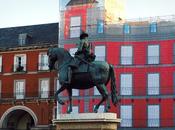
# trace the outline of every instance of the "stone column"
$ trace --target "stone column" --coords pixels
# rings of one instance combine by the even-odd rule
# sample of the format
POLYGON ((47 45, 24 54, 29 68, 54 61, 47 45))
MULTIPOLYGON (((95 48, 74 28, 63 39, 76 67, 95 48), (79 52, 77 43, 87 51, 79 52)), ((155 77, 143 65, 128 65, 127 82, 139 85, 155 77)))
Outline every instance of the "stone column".
POLYGON ((53 121, 53 122, 56 126, 56 130, 117 130, 117 129, 118 122, 119 124, 121 120, 117 118, 117 117, 116 113, 81 113, 77 114, 60 114, 58 119, 54 120, 53 121))

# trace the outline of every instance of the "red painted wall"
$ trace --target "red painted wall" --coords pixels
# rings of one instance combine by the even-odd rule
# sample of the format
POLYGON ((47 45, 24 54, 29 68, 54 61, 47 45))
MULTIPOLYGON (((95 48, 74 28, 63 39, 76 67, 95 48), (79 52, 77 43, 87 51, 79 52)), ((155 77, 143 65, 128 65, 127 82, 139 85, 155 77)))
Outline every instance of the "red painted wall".
POLYGON ((81 30, 86 31, 86 25, 87 17, 86 19, 87 15, 87 10, 88 8, 92 8, 92 5, 88 4, 90 5, 86 4, 88 5, 84 5, 73 7, 69 7, 69 9, 65 11, 64 16, 64 24, 65 22, 64 29, 64 39, 69 39, 70 32, 69 28, 70 30, 70 19, 71 17, 80 16, 81 18, 81 30))
POLYGON ((17 105, 23 105, 31 109, 36 115, 38 119, 38 125, 47 125, 52 122, 51 121, 53 117, 53 109, 56 105, 54 100, 46 99, 39 99, 39 79, 44 78, 49 78, 50 80, 50 89, 49 98, 54 95, 55 79, 57 76, 57 72, 55 71, 49 72, 51 71, 38 71, 39 53, 42 52, 47 52, 47 49, 29 49, 31 50, 9 51, 1 53, 3 60, 3 69, 1 74, 0 72, 1 88, 1 100, 9 98, 8 102, 2 103, 0 105, 0 117, 10 108, 17 105), (25 97, 28 98, 34 98, 30 101, 25 99, 19 100, 15 100, 14 97, 14 80, 18 80, 21 79, 25 79, 25 84, 26 82, 25 89, 25 97), (27 60, 26 72, 22 73, 17 73, 13 72, 14 59, 14 55, 16 55, 17 54, 26 54, 27 60))
MULTIPOLYGON (((174 99, 172 98, 161 98, 153 97, 153 96, 148 98, 147 95, 147 77, 148 73, 159 73, 160 75, 160 95, 173 95, 174 93, 173 82, 173 73, 175 72, 175 68, 173 65, 173 48, 174 42, 175 40, 163 40, 161 41, 149 41, 131 42, 133 41, 127 42, 109 42, 111 41, 103 42, 97 41, 93 43, 94 46, 99 45, 105 45, 106 47, 106 58, 108 63, 112 64, 116 67, 115 68, 117 87, 118 92, 120 92, 120 74, 125 73, 132 73, 133 75, 133 95, 135 96, 139 96, 139 98, 132 99, 128 97, 129 98, 121 98, 121 99, 116 109, 113 105, 110 106, 112 106, 110 110, 112 112, 117 112, 118 115, 120 115, 120 105, 132 105, 133 107, 133 127, 139 128, 140 127, 147 127, 147 106, 150 105, 155 104, 160 105, 160 126, 163 127, 173 126, 173 121, 174 99), (133 57, 134 61, 132 66, 121 66, 120 63, 120 49, 122 45, 129 45, 133 46, 133 57), (152 45, 153 44, 158 44, 160 47, 160 64, 158 65, 147 65, 147 49, 148 45, 152 45)), ((89 104, 89 109, 91 113, 93 110, 93 106, 101 99, 99 98, 95 99, 90 99, 89 104)), ((75 45, 73 44, 65 44, 64 48, 69 49, 75 47, 75 45)), ((93 89, 90 89, 90 95, 93 96, 93 89)))

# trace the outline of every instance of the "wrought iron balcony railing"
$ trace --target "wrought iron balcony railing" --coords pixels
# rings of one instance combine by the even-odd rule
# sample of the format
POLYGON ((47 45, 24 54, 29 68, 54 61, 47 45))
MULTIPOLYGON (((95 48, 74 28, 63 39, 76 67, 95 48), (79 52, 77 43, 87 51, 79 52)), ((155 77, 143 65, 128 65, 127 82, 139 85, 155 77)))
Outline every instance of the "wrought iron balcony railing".
POLYGON ((38 70, 40 71, 49 70, 49 66, 48 68, 49 64, 47 63, 38 63, 38 70))
POLYGON ((23 92, 7 93, 3 92, 5 93, 0 93, 0 101, 6 100, 5 101, 9 100, 7 101, 16 100, 20 100, 35 99, 54 99, 54 91, 41 91, 39 92, 26 92, 28 93, 23 92))

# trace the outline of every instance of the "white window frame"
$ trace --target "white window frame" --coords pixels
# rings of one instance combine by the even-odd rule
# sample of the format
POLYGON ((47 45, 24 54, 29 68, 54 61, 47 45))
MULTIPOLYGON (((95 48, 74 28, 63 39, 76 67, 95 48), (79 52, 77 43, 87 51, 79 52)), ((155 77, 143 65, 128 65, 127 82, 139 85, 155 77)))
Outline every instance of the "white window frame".
POLYGON ((39 55, 39 60, 38 69, 41 70, 49 70, 48 63, 48 59, 47 52, 41 52, 39 55), (44 58, 44 60, 41 59, 44 58), (43 62, 45 63, 42 63, 43 62))
POLYGON ((148 64, 159 64, 160 62, 160 46, 156 44, 157 45, 148 45, 148 53, 147 57, 148 61, 147 60, 148 64))
POLYGON ((21 33, 23 34, 19 34, 18 38, 19 42, 18 40, 19 44, 20 46, 21 44, 21 46, 26 44, 27 37, 27 33, 21 33))
POLYGON ((79 96, 79 90, 77 89, 72 89, 72 96, 79 96))
POLYGON ((132 65, 133 63, 133 46, 121 46, 121 59, 120 57, 121 61, 121 65, 132 65))
MULTIPOLYGON (((41 78, 43 79, 39 79, 39 92, 40 98, 48 98, 49 97, 50 83, 50 79, 48 78, 41 78), (48 88, 46 88, 47 90, 42 92, 42 88, 43 90, 42 85, 42 81, 48 81, 48 88)), ((45 89, 45 88, 44 87, 44 89, 45 89)))
POLYGON ((2 55, 0 55, 0 72, 2 72, 2 55))
MULTIPOLYGON (((105 107, 105 105, 100 105, 98 109, 97 113, 104 113, 105 107)), ((94 105, 93 107, 94 109, 96 105, 94 105)))
POLYGON ((132 110, 133 112, 132 108, 133 110, 132 105, 121 105, 120 108, 120 115, 121 121, 120 126, 123 127, 132 127, 133 126, 133 122, 132 121, 133 115, 132 110))
POLYGON ((0 99, 2 95, 2 81, 0 79, 0 99))
POLYGON ((132 95, 133 83, 133 75, 129 73, 122 73, 124 74, 120 74, 120 95, 132 95), (127 80, 129 81, 126 81, 127 80))
POLYGON ((96 55, 95 61, 105 61, 106 59, 106 46, 102 45, 98 46, 95 46, 95 50, 94 48, 95 52, 95 56, 96 55))
POLYGON ((22 80, 14 80, 14 94, 16 99, 24 99, 25 95, 25 85, 26 87, 25 83, 25 79, 20 79, 22 80), (17 83, 20 83, 18 82, 23 82, 23 86, 22 90, 21 88, 17 88, 17 83), (19 91, 19 93, 17 89, 21 89, 19 91))
POLYGON ((148 125, 147 123, 148 127, 160 127, 160 106, 158 105, 148 105, 148 119, 147 117, 148 121, 147 119, 148 125))
POLYGON ((96 86, 94 86, 94 95, 101 95, 96 86))
MULTIPOLYGON (((79 112, 79 106, 74 105, 73 107, 72 105, 72 110, 71 114, 78 114, 79 112)), ((68 107, 69 107, 69 106, 68 105, 68 107)))
POLYGON ((18 64, 18 62, 17 58, 20 57, 24 57, 22 58, 21 59, 21 65, 23 68, 24 66, 23 71, 26 71, 26 63, 27 59, 26 54, 18 54, 14 56, 14 72, 18 71, 17 70, 18 64))
POLYGON ((61 86, 60 82, 59 81, 58 77, 56 77, 55 80, 54 88, 54 92, 56 92, 61 86))
POLYGON ((80 36, 81 24, 81 17, 79 16, 73 16, 75 17, 71 17, 70 20, 70 38, 75 38, 80 36))
POLYGON ((147 82, 148 88, 147 86, 148 90, 148 95, 159 95, 160 93, 160 74, 158 73, 149 73, 147 77, 148 78, 147 82))

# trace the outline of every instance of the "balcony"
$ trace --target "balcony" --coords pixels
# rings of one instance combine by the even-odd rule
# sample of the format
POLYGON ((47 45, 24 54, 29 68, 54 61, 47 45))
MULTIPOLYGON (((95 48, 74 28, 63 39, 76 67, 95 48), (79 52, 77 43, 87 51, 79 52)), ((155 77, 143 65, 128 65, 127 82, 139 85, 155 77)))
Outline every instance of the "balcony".
POLYGON ((49 70, 49 66, 48 68, 49 64, 47 63, 38 63, 38 71, 48 71, 49 70))
POLYGON ((18 64, 14 64, 16 65, 13 65, 13 72, 26 72, 26 64, 20 64, 22 65, 18 64))
POLYGON ((54 100, 54 91, 41 91, 39 92, 26 92, 28 93, 23 92, 9 93, 0 93, 0 102, 4 102, 19 101, 26 101, 30 100, 28 101, 39 100, 54 100))
POLYGON ((133 57, 131 56, 124 56, 126 57, 122 56, 121 59, 120 63, 121 61, 121 65, 132 65, 133 63, 133 57))

